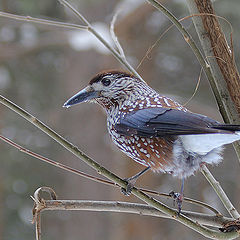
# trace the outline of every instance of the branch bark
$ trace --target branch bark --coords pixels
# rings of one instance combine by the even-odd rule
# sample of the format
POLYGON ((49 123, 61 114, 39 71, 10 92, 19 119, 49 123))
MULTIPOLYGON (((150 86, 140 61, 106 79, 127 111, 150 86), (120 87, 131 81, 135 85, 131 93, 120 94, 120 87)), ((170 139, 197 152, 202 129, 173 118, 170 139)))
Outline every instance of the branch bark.
MULTIPOLYGON (((219 110, 225 122, 229 123, 240 124, 240 78, 234 59, 234 54, 233 49, 230 48, 223 33, 217 17, 216 17, 211 0, 187 0, 187 4, 191 15, 197 14, 201 14, 201 16, 193 16, 193 22, 202 46, 205 55, 210 67, 210 70, 213 76, 213 81, 209 81, 218 104, 219 110)), ((240 162, 240 144, 235 142, 234 146, 240 162)))
MULTIPOLYGON (((97 211, 104 212, 102 211, 121 213, 130 213, 147 216, 158 217, 169 219, 173 219, 167 215, 162 213, 154 208, 145 204, 140 204, 127 202, 105 201, 98 201, 76 200, 44 200, 44 208, 41 209, 41 211, 58 210, 76 210, 93 211, 97 211)), ((221 227, 228 222, 232 221, 235 219, 228 218, 221 216, 212 215, 199 213, 195 212, 185 211, 181 211, 184 215, 199 223, 207 226, 216 227, 221 227)))
MULTIPOLYGON (((32 199, 34 200, 33 215, 33 222, 37 222, 40 212, 50 210, 76 210, 99 211, 117 212, 126 213, 131 213, 144 215, 148 216, 161 217, 165 218, 172 219, 171 217, 165 214, 160 212, 154 208, 148 205, 144 204, 126 202, 110 201, 103 201, 81 200, 61 200, 57 199, 57 195, 53 189, 49 187, 39 187, 34 193, 32 199), (46 200, 40 197, 42 192, 47 192, 52 200, 46 200)), ((182 211, 183 214, 201 224, 210 226, 215 227, 221 227, 231 222, 235 220, 233 219, 224 217, 221 215, 213 215, 205 214, 194 212, 186 211, 182 211)))
POLYGON ((223 190, 221 186, 218 181, 217 182, 211 173, 205 165, 203 165, 201 169, 201 171, 205 177, 211 185, 221 200, 225 207, 228 211, 231 216, 236 219, 240 219, 240 215, 229 199, 226 194, 223 190))

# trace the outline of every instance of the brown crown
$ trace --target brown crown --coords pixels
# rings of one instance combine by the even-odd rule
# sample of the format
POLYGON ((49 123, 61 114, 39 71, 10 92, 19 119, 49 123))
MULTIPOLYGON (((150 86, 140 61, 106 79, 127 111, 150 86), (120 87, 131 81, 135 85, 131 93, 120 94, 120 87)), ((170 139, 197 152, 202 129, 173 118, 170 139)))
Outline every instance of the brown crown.
POLYGON ((133 74, 120 70, 109 70, 107 71, 103 71, 99 73, 92 78, 89 83, 91 86, 94 83, 100 82, 105 76, 110 75, 116 75, 116 78, 127 77, 133 77, 133 74))

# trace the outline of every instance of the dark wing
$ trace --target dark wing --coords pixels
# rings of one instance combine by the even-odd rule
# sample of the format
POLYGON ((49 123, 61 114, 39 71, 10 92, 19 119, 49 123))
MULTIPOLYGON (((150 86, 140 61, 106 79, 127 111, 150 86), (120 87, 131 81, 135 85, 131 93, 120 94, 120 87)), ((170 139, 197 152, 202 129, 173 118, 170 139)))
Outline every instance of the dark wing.
POLYGON ((120 134, 129 136, 134 135, 145 137, 157 136, 180 135, 202 134, 207 133, 215 133, 226 132, 227 130, 234 131, 233 129, 227 129, 226 126, 214 120, 202 115, 189 112, 186 112, 174 109, 162 108, 149 108, 135 111, 123 115, 120 119, 119 123, 114 126, 115 130, 120 134))

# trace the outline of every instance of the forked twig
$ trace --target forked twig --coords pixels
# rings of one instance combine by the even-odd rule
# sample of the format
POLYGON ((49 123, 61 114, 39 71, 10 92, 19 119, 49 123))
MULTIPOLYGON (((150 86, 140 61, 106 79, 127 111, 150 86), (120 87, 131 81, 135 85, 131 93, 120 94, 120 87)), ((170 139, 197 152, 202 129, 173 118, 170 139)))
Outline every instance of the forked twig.
POLYGON ((142 81, 145 82, 142 78, 137 72, 127 61, 124 55, 122 56, 120 51, 120 53, 110 46, 105 40, 92 26, 81 13, 74 8, 71 4, 64 0, 58 0, 63 6, 71 10, 81 21, 85 23, 87 27, 89 32, 93 34, 99 41, 103 43, 106 48, 113 54, 118 61, 122 64, 132 73, 142 81))

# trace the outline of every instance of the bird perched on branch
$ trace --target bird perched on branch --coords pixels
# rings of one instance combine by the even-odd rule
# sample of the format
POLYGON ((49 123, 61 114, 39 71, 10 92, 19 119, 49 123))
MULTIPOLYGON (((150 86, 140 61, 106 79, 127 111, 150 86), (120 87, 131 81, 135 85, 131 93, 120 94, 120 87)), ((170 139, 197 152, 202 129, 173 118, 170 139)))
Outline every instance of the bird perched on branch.
POLYGON ((231 143, 240 139, 240 125, 232 125, 222 124, 206 116, 190 112, 184 107, 175 101, 165 96, 161 95, 145 83, 131 74, 120 71, 106 71, 98 74, 91 79, 88 86, 76 94, 64 103, 64 107, 68 107, 83 102, 94 102, 99 104, 106 110, 107 116, 107 125, 109 133, 114 143, 126 154, 132 159, 146 167, 143 171, 132 177, 127 179, 128 186, 124 193, 129 194, 137 178, 149 169, 155 172, 161 172, 168 173, 183 180, 180 195, 178 195, 178 205, 180 213, 183 194, 183 187, 184 179, 192 175, 200 168, 201 164, 216 164, 220 162, 222 158, 223 145, 231 143))

